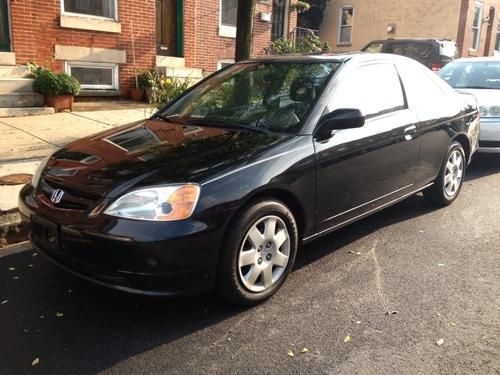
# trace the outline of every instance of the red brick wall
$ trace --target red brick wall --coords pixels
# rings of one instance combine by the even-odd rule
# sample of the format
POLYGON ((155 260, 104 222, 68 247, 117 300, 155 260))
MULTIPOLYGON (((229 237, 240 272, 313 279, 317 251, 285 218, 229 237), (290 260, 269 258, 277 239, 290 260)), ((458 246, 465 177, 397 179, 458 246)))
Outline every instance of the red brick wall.
POLYGON ((120 65, 120 89, 126 96, 130 88, 134 86, 134 70, 132 62, 132 55, 130 21, 134 25, 136 57, 138 68, 152 68, 155 63, 156 36, 155 31, 155 0, 118 0, 119 21, 122 29, 121 34, 60 28, 61 0, 10 0, 13 48, 16 55, 16 63, 25 64, 30 61, 46 66, 56 71, 63 71, 63 61, 54 59, 55 45, 107 48, 126 50, 128 64, 120 65))
MULTIPOLYGON (((185 0, 184 5, 184 47, 186 62, 186 66, 193 67, 202 68, 211 73, 217 69, 217 61, 225 59, 234 59, 235 49, 235 38, 220 37, 219 34, 220 0, 204 0, 202 5, 195 2, 200 0, 185 0), (188 20, 195 21, 191 24, 188 20)), ((260 20, 260 12, 272 13, 272 2, 264 3, 257 1, 256 5, 254 21, 252 55, 257 56, 265 54, 264 48, 268 47, 271 39, 271 22, 265 22, 260 20)), ((290 32, 296 25, 296 12, 290 14, 289 26, 290 32)))
POLYGON ((474 0, 462 0, 459 25, 457 40, 460 55, 464 57, 479 56, 489 56, 493 55, 495 45, 496 31, 500 13, 500 0, 486 0, 482 2, 483 6, 483 12, 482 19, 484 20, 490 13, 490 9, 491 7, 495 8, 494 18, 488 23, 483 23, 481 29, 481 34, 479 48, 477 51, 472 50, 473 38, 472 28, 476 1, 474 0), (487 32, 490 28, 491 32, 487 32))

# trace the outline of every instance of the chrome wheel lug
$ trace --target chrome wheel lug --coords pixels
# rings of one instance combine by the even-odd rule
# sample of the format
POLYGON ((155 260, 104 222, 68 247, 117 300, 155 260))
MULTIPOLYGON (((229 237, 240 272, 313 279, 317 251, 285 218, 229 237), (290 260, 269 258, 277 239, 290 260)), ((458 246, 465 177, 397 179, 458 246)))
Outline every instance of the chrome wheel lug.
POLYGON ((272 259, 272 255, 268 253, 266 256, 266 260, 269 261, 272 259))
POLYGON ((259 265, 262 264, 263 259, 260 257, 259 257, 257 262, 258 262, 259 265))

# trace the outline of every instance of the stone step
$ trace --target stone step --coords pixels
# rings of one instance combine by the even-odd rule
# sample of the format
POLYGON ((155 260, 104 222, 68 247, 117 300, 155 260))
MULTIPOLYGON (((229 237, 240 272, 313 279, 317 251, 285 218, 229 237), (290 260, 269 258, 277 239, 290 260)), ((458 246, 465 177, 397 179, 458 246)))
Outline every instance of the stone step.
POLYGON ((16 62, 15 53, 11 52, 0 52, 0 66, 15 66, 16 64, 16 62))
POLYGON ((34 79, 28 78, 0 78, 0 93, 4 93, 27 92, 33 92, 33 85, 34 79))
POLYGON ((161 67, 157 67, 157 70, 162 73, 169 77, 180 78, 188 78, 194 80, 199 80, 203 78, 203 70, 198 68, 177 68, 161 67))
POLYGON ((50 107, 19 107, 17 108, 0 108, 0 118, 5 117, 16 117, 25 116, 44 115, 53 114, 55 113, 54 108, 50 107))
POLYGON ((0 108, 9 108, 30 107, 34 107, 43 106, 44 102, 44 97, 40 94, 32 92, 17 92, 15 93, 0 93, 0 108))
POLYGON ((185 58, 178 57, 166 56, 157 55, 156 58, 156 66, 159 67, 182 68, 185 68, 185 58))
POLYGON ((24 66, 0 66, 0 78, 24 78, 28 77, 29 73, 29 71, 28 67, 24 66))

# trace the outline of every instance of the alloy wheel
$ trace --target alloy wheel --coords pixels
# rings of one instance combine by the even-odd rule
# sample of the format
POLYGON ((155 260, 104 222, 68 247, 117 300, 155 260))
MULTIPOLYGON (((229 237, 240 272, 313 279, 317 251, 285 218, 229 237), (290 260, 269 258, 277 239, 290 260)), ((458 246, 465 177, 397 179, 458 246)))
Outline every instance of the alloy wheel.
POLYGON ((460 188, 463 176, 464 168, 464 159, 462 153, 456 149, 451 153, 447 162, 445 171, 444 180, 444 189, 445 193, 448 197, 453 198, 458 192, 460 188))
POLYGON ((290 254, 290 238, 288 230, 284 222, 280 217, 274 215, 270 215, 262 218, 253 224, 247 232, 241 245, 238 257, 238 266, 239 276, 242 283, 248 290, 258 293, 263 291, 269 288, 279 280, 283 275, 288 263, 290 254))

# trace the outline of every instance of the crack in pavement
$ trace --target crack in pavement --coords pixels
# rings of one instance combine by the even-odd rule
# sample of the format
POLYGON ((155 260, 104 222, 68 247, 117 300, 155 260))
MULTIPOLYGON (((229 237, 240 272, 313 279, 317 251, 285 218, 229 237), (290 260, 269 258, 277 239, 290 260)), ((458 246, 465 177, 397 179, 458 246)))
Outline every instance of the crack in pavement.
POLYGON ((371 254, 375 267, 375 285, 380 298, 379 298, 382 305, 385 310, 386 314, 390 314, 392 312, 389 308, 390 303, 384 291, 383 285, 381 277, 381 268, 379 264, 378 257, 376 253, 377 246, 378 244, 378 240, 375 240, 372 249, 368 252, 371 254))

